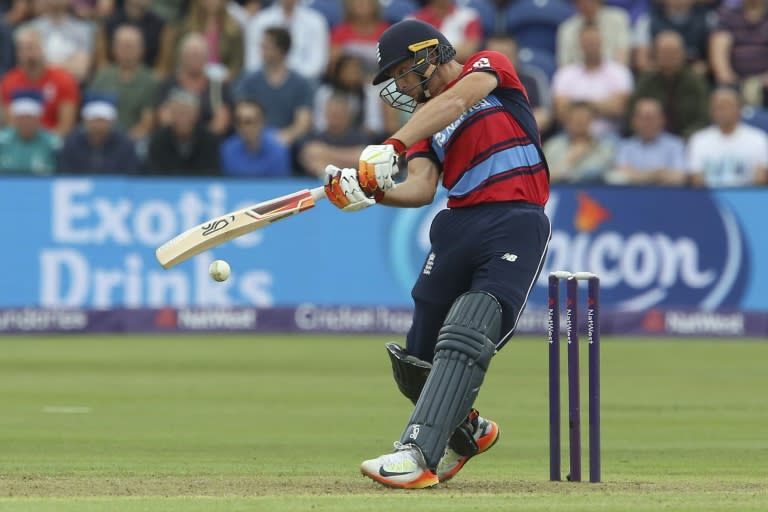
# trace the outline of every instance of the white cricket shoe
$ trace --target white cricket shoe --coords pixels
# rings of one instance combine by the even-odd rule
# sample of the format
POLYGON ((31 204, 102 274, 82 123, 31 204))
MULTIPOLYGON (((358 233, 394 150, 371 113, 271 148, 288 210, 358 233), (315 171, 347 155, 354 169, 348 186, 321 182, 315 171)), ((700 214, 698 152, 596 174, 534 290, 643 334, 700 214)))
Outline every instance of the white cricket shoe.
POLYGON ((474 409, 473 412, 476 418, 469 418, 474 426, 473 437, 478 446, 478 450, 474 455, 468 456, 464 456, 459 454, 448 446, 445 453, 438 464, 437 469, 437 476, 440 482, 444 482, 449 480, 457 474, 471 457, 483 453, 492 447, 498 439, 499 433, 498 425, 493 421, 479 416, 474 409))
POLYGON ((362 474, 388 487, 406 489, 419 489, 433 486, 439 483, 437 475, 427 467, 424 457, 420 449, 412 444, 403 444, 395 441, 395 449, 393 453, 383 455, 378 458, 364 461, 361 465, 362 474))

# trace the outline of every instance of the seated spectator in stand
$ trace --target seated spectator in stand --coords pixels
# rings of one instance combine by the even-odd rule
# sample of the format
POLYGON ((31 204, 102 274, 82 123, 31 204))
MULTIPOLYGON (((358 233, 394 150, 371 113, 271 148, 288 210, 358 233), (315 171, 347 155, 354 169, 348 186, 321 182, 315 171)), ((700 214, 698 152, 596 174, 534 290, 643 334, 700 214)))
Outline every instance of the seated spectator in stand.
POLYGON ((15 50, 13 38, 13 30, 11 26, 0 20, 0 77, 3 76, 15 66, 15 50))
POLYGON ((313 89, 309 81, 288 67, 287 59, 292 43, 291 35, 286 29, 279 27, 271 27, 265 30, 261 43, 263 68, 258 71, 247 74, 236 84, 235 93, 237 99, 249 99, 263 105, 267 126, 278 129, 278 137, 284 144, 291 146, 299 139, 309 133, 312 125, 312 111, 313 89))
POLYGON ((658 34, 667 31, 677 32, 684 40, 686 59, 696 73, 703 75, 708 72, 708 47, 710 34, 717 21, 715 13, 708 8, 698 3, 694 0, 661 0, 660 4, 654 5, 649 13, 642 15, 637 21, 633 31, 634 61, 636 70, 642 72, 651 70, 653 66, 651 51, 652 44, 658 34))
POLYGON ((56 153, 61 145, 59 137, 42 127, 40 122, 43 111, 43 97, 41 92, 36 90, 19 90, 14 93, 9 107, 10 121, 8 126, 0 130, 0 175, 4 172, 11 172, 41 174, 50 174, 54 172, 56 167, 56 153))
POLYGON ((628 100, 631 93, 633 84, 631 72, 625 65, 604 58, 601 49, 601 34, 594 25, 587 25, 582 28, 580 42, 583 54, 583 63, 569 64, 559 68, 553 78, 553 90, 555 113, 561 123, 569 111, 569 105, 574 102, 589 102, 595 114, 595 122, 593 128, 595 135, 616 135, 619 125, 619 121, 624 119, 628 100))
POLYGON ((487 39, 486 49, 499 52, 506 56, 516 69, 519 78, 527 93, 528 99, 533 111, 541 135, 548 133, 553 123, 552 98, 549 80, 546 74, 540 69, 520 63, 518 57, 518 45, 514 37, 504 34, 497 34, 487 39))
POLYGON ((180 88, 171 91, 165 104, 169 117, 169 124, 155 129, 150 139, 147 163, 147 173, 155 175, 175 175, 179 176, 196 175, 220 175, 219 138, 210 132, 206 126, 200 119, 201 102, 199 96, 180 88))
POLYGON ((332 162, 337 166, 357 168, 360 154, 365 147, 372 142, 371 138, 355 127, 353 122, 354 110, 347 95, 335 94, 327 99, 325 111, 325 130, 311 134, 302 145, 299 152, 299 162, 305 173, 312 176, 323 178, 325 167, 332 162))
POLYGON ((132 25, 138 28, 143 36, 144 46, 143 61, 148 68, 154 70, 157 75, 163 77, 170 71, 175 54, 173 50, 173 32, 170 25, 162 18, 149 9, 150 0, 123 0, 122 6, 117 8, 105 21, 96 36, 96 58, 97 68, 115 60, 112 46, 115 31, 122 25, 132 25))
POLYGON ((630 100, 630 111, 637 98, 654 98, 661 102, 666 119, 666 129, 672 134, 687 138, 693 132, 706 126, 708 122, 707 104, 708 86, 704 78, 692 70, 691 66, 686 63, 683 38, 677 32, 665 31, 657 34, 654 45, 655 70, 641 74, 638 78, 634 94, 630 100))
POLYGON ((428 23, 432 25, 443 33, 456 50, 456 60, 463 63, 472 55, 480 50, 484 37, 481 19, 476 10, 462 5, 457 5, 455 0, 426 0, 424 7, 414 13, 412 17, 428 23))
POLYGON ((768 133, 741 122, 741 99, 738 92, 730 88, 720 87, 712 93, 710 102, 712 125, 693 134, 688 143, 688 161, 694 184, 711 187, 726 187, 763 185, 768 182, 768 133))
POLYGON ((287 54, 287 66, 307 79, 315 81, 320 79, 327 69, 329 57, 329 29, 326 19, 318 11, 300 4, 298 0, 275 0, 273 4, 256 14, 248 24, 245 34, 246 51, 245 58, 245 69, 250 72, 262 69, 262 40, 270 27, 282 27, 289 32, 292 43, 287 54))
POLYGON ((82 124, 66 137, 62 148, 57 157, 57 173, 64 174, 132 174, 139 170, 139 162, 133 142, 125 133, 116 126, 117 110, 114 99, 104 95, 92 95, 85 100, 81 110, 82 124))
POLYGON ((136 26, 125 25, 118 28, 114 33, 115 40, 113 46, 116 64, 108 64, 100 69, 90 84, 90 90, 114 95, 117 99, 117 126, 137 142, 149 137, 154 121, 154 113, 153 109, 158 87, 157 81, 150 70, 143 64, 143 41, 141 32, 136 26))
POLYGON ((92 26, 88 23, 72 16, 69 11, 71 0, 42 0, 42 13, 27 24, 45 36, 43 41, 46 61, 53 65, 58 66, 68 71, 80 82, 85 81, 91 69, 94 46, 94 31, 92 26))
POLYGON ((328 69, 331 75, 338 59, 343 55, 352 55, 361 58, 365 67, 366 75, 374 74, 378 71, 377 52, 377 44, 379 38, 389 25, 381 16, 381 6, 378 0, 343 0, 344 20, 332 29, 330 40, 330 57, 328 69))
POLYGON ((78 84, 72 75, 65 70, 47 65, 43 51, 41 34, 35 29, 28 27, 21 27, 15 34, 17 57, 17 67, 6 74, 0 83, 3 105, 7 106, 10 102, 13 92, 22 89, 34 89, 43 92, 44 108, 42 119, 42 126, 62 136, 68 134, 75 126, 80 95, 78 84))
POLYGON ((598 183, 603 181, 606 173, 613 167, 614 150, 611 144, 604 139, 593 135, 590 128, 594 120, 594 107, 588 103, 573 103, 568 108, 564 125, 565 132, 552 137, 544 144, 543 149, 549 165, 551 182, 578 183, 598 183))
POLYGON ((580 41, 583 28, 587 25, 593 25, 603 35, 600 46, 603 58, 628 66, 630 47, 630 26, 628 14, 623 8, 603 5, 603 0, 573 0, 577 12, 558 27, 557 36, 557 61, 559 66, 582 62, 584 58, 580 41))
POLYGON ((384 115, 384 103, 379 96, 379 88, 370 84, 369 80, 364 71, 362 60, 358 57, 347 55, 342 55, 337 59, 335 69, 329 74, 328 81, 317 88, 314 98, 314 108, 313 123, 315 131, 323 131, 326 126, 326 102, 333 95, 346 95, 353 110, 353 124, 357 130, 364 131, 375 139, 386 140, 386 134, 384 115))
POLYGON ((722 7, 719 12, 719 23, 711 37, 710 46, 710 62, 716 83, 720 85, 733 85, 741 83, 747 102, 756 106, 766 101, 765 91, 768 87, 768 3, 764 0, 742 0, 740 7, 722 7))
POLYGON ((224 82, 224 76, 209 76, 206 69, 206 65, 208 61, 208 49, 206 40, 200 33, 190 33, 185 36, 180 45, 178 62, 175 74, 160 85, 158 102, 157 106, 158 122, 162 125, 170 124, 170 114, 167 109, 165 101, 170 91, 180 87, 201 98, 200 113, 202 122, 206 123, 210 132, 218 136, 226 136, 231 130, 231 106, 233 102, 229 86, 224 82))
POLYGON ((115 5, 115 0, 71 0, 71 7, 74 14, 79 18, 85 20, 91 20, 97 23, 107 18, 114 11, 115 5))
POLYGON ((664 114, 660 102, 653 98, 639 98, 635 104, 632 119, 633 135, 619 143, 616 155, 616 166, 605 180, 613 184, 660 185, 683 185, 688 178, 685 158, 685 144, 681 138, 664 131, 664 114))
POLYGON ((292 172, 289 148, 278 139, 273 128, 265 128, 265 120, 262 107, 258 103, 247 100, 240 100, 235 107, 235 122, 236 132, 221 144, 221 165, 223 174, 233 176, 278 177, 290 176, 292 172))
POLYGON ((221 72, 227 82, 239 75, 243 65, 244 55, 244 41, 242 29, 236 19, 227 12, 227 0, 192 0, 189 11, 179 24, 179 29, 176 34, 178 42, 189 33, 201 33, 207 42, 208 48, 208 66, 221 67, 221 72))

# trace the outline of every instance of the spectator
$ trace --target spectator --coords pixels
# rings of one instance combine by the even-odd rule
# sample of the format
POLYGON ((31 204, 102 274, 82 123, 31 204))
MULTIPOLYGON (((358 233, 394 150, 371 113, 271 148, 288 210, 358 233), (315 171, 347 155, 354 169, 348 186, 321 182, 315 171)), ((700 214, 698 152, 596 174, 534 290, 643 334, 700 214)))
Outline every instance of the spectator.
POLYGON ((335 68, 329 76, 328 82, 318 87, 314 98, 314 128, 320 132, 326 129, 326 102, 333 95, 343 95, 347 97, 350 106, 353 110, 353 125, 359 130, 364 131, 368 134, 380 136, 383 141, 386 137, 380 135, 385 132, 384 123, 384 103, 380 100, 378 87, 371 85, 364 72, 363 62, 360 58, 349 55, 342 55, 336 62, 335 68))
POLYGON ((220 66, 227 82, 239 75, 243 64, 244 54, 244 40, 242 30, 237 20, 226 11, 227 0, 192 0, 190 10, 180 24, 180 30, 177 36, 179 41, 189 33, 199 33, 203 35, 207 43, 208 49, 208 65, 213 66, 220 66))
POLYGON ((292 172, 289 148, 278 139, 273 129, 265 127, 265 120, 262 107, 258 103, 247 100, 240 100, 235 107, 235 121, 236 133, 228 138, 221 146, 221 163, 223 174, 234 176, 248 176, 271 177, 290 176, 292 172))
POLYGON ((638 97, 652 97, 661 102, 666 118, 666 129, 671 133, 686 138, 692 133, 707 125, 707 84, 704 78, 693 71, 690 65, 686 65, 683 39, 678 32, 665 31, 658 34, 654 41, 655 69, 639 76, 634 94, 630 101, 630 110, 638 97))
POLYGON ((143 44, 142 33, 137 27, 130 25, 123 25, 114 32, 114 47, 115 64, 107 65, 99 70, 90 85, 90 90, 114 94, 117 98, 117 126, 128 134, 134 141, 141 141, 148 137, 152 129, 154 121, 153 105, 157 94, 158 84, 152 73, 143 63, 143 44))
POLYGON ((114 60, 112 45, 114 34, 119 27, 126 24, 135 26, 142 32, 144 44, 143 60, 145 65, 160 76, 165 76, 171 69, 174 56, 173 47, 173 32, 169 24, 161 17, 149 10, 150 0, 123 0, 122 7, 117 8, 105 21, 103 25, 98 31, 96 39, 96 57, 97 69, 114 60))
POLYGON ((554 136, 545 143, 543 149, 549 164, 551 182, 588 183, 602 182, 605 175, 613 165, 613 148, 605 139, 595 137, 591 132, 590 127, 594 120, 594 108, 590 103, 579 102, 571 104, 568 108, 565 120, 565 132, 554 136))
POLYGON ((206 64, 208 60, 208 50, 206 38, 198 33, 190 33, 185 36, 180 45, 179 56, 176 73, 162 84, 159 91, 158 114, 159 123, 165 125, 170 123, 170 115, 165 102, 170 91, 180 87, 194 94, 201 99, 200 114, 202 122, 207 124, 210 132, 218 136, 224 136, 230 132, 231 124, 231 111, 230 106, 233 102, 229 87, 223 80, 224 76, 209 76, 206 69, 206 64))
POLYGON ((615 184, 626 183, 640 185, 650 184, 667 185, 683 185, 687 179, 685 157, 685 145, 681 138, 664 131, 664 115, 661 104, 656 98, 639 98, 635 104, 632 119, 633 136, 619 142, 616 158, 616 165, 608 181, 615 184))
POLYGON ((77 109, 80 99, 79 87, 75 79, 65 69, 47 66, 43 51, 41 35, 35 28, 23 27, 16 31, 15 38, 17 57, 17 67, 6 74, 0 83, 3 104, 7 106, 10 102, 13 92, 22 89, 34 89, 42 92, 44 99, 44 109, 42 117, 42 125, 63 137, 75 126, 77 109))
POLYGON ((518 76, 526 91, 535 118, 541 134, 548 134, 553 124, 552 98, 549 80, 546 74, 538 68, 519 63, 517 41, 511 36, 504 34, 497 34, 487 39, 486 49, 499 52, 506 56, 516 69, 518 76))
POLYGON ((0 77, 3 76, 15 66, 15 52, 16 52, 13 39, 13 31, 11 27, 0 19, 0 77))
POLYGON ((115 4, 115 0, 71 0, 71 9, 78 18, 86 20, 91 20, 98 22, 105 19, 114 12, 115 4))
POLYGON ((26 91, 20 89, 14 93, 9 107, 10 125, 0 130, 0 172, 18 172, 40 174, 51 174, 56 168, 55 156, 60 144, 60 139, 54 134, 43 128, 40 121, 44 106, 42 92, 35 90, 26 91))
POLYGON ((366 75, 372 75, 378 70, 377 53, 377 41, 389 24, 381 18, 381 7, 378 0, 343 0, 344 20, 332 29, 330 41, 330 53, 329 72, 333 72, 337 61, 341 55, 353 55, 362 59, 365 67, 366 75))
POLYGON ((169 116, 169 124, 155 129, 150 139, 148 155, 147 170, 149 174, 160 175, 220 175, 219 139, 200 122, 200 97, 182 88, 171 90, 165 105, 169 116))
POLYGON ((689 142, 688 151, 688 159, 694 184, 713 187, 748 186, 765 184, 768 176, 768 135, 764 132, 741 122, 741 99, 737 91, 722 86, 712 93, 710 102, 712 125, 693 134, 689 142))
POLYGON ((263 69, 246 75, 237 86, 236 95, 238 99, 252 99, 263 106, 267 126, 279 129, 278 137, 284 144, 291 146, 310 131, 312 122, 312 104, 313 92, 310 83, 298 73, 288 68, 287 59, 291 46, 291 35, 286 29, 279 27, 270 27, 265 32, 261 42, 262 49, 263 69))
POLYGON ((237 20, 240 25, 241 29, 244 33, 250 20, 262 9, 262 0, 230 0, 227 4, 227 11, 237 20))
POLYGON ((347 95, 334 94, 326 101, 325 116, 325 129, 310 136, 302 145, 299 154, 299 162, 306 173, 312 176, 321 177, 325 176, 325 166, 332 161, 336 166, 357 168, 360 154, 367 144, 371 143, 370 137, 356 128, 354 122, 354 109, 347 95))
POLYGON ((768 3, 764 0, 743 0, 740 7, 722 7, 719 13, 719 24, 712 35, 710 43, 710 53, 711 65, 716 82, 721 85, 734 85, 742 81, 748 102, 752 104, 760 104, 760 98, 768 84, 768 3))
POLYGON ((463 63, 471 56, 480 50, 484 37, 481 19, 477 11, 469 7, 456 5, 455 0, 426 0, 425 6, 413 14, 414 18, 427 22, 443 33, 456 50, 456 60, 463 63))
POLYGON ((57 172, 62 173, 95 174, 124 173, 130 174, 138 172, 139 163, 133 143, 123 131, 116 127, 117 111, 114 100, 104 95, 94 95, 86 99, 81 110, 82 125, 67 136, 58 157, 57 172))
POLYGON ((619 125, 618 121, 624 118, 629 97, 632 91, 632 75, 626 66, 617 62, 605 59, 601 50, 601 34, 594 25, 585 25, 581 30, 580 44, 583 55, 583 63, 569 64, 558 69, 553 78, 553 91, 556 117, 562 122, 572 102, 589 102, 596 116, 593 128, 596 135, 615 135, 619 125))
POLYGON ((151 7, 155 14, 171 23, 174 23, 182 19, 185 14, 189 4, 188 0, 152 0, 151 7))
POLYGON ((717 21, 715 13, 709 9, 693 0, 661 0, 660 4, 655 5, 649 13, 643 15, 638 19, 634 29, 635 67, 638 71, 643 72, 651 70, 653 63, 651 56, 651 46, 657 35, 666 31, 675 31, 683 38, 687 61, 695 72, 702 75, 706 74, 708 70, 707 60, 709 36, 717 21))
POLYGON ((37 4, 36 0, 8 0, 6 4, 7 8, 3 13, 3 18, 6 23, 15 29, 27 21, 35 17, 37 13, 37 4))
POLYGON ((577 13, 562 23, 559 27, 557 33, 557 59, 559 67, 580 62, 584 59, 580 42, 580 35, 585 25, 594 25, 603 36, 601 43, 601 50, 604 58, 625 65, 629 64, 630 34, 629 16, 622 8, 603 5, 603 0, 573 0, 577 13))
POLYGON ((249 23, 245 33, 246 49, 245 63, 247 72, 260 70, 263 64, 262 57, 262 41, 267 30, 275 26, 283 27, 289 32, 292 42, 287 58, 288 68, 311 80, 319 80, 327 68, 329 57, 329 29, 326 20, 319 12, 299 4, 299 0, 276 0, 272 5, 259 12, 249 23))
POLYGON ((94 30, 90 24, 76 18, 69 13, 70 0, 42 0, 42 13, 27 24, 45 36, 44 41, 44 50, 46 61, 53 65, 61 67, 69 72, 80 82, 85 81, 91 69, 94 49, 94 30))

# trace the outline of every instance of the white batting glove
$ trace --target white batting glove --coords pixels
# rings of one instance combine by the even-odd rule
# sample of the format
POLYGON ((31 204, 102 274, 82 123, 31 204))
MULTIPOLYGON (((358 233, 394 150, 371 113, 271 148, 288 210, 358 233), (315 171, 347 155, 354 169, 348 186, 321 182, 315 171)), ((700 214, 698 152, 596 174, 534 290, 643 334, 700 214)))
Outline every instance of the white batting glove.
POLYGON ((362 152, 359 159, 358 172, 358 180, 363 191, 369 196, 373 196, 379 193, 388 191, 395 187, 395 183, 393 177, 399 170, 397 164, 398 153, 393 145, 387 144, 381 145, 369 145, 362 152))
POLYGON ((327 197, 334 205, 346 212, 356 211, 370 206, 376 203, 374 199, 366 195, 363 191, 358 180, 358 171, 351 168, 347 168, 341 169, 333 165, 327 165, 325 169, 326 177, 326 184, 324 188, 327 197))

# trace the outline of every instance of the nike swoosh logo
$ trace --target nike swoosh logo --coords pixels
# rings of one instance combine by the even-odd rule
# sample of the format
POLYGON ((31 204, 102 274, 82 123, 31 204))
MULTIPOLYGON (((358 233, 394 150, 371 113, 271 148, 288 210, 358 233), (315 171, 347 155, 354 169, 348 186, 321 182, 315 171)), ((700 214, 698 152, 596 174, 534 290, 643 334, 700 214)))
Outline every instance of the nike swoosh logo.
POLYGON ((382 477, 386 477, 401 476, 409 474, 411 472, 390 472, 386 470, 385 470, 383 466, 380 466, 379 473, 382 477))

